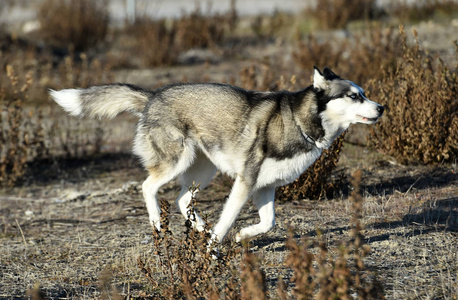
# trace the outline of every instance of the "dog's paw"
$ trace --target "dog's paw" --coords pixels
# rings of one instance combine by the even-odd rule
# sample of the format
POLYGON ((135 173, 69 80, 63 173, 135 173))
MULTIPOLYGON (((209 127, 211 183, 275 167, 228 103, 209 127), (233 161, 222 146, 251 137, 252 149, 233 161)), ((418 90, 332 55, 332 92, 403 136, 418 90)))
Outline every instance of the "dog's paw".
POLYGON ((160 221, 156 221, 150 220, 150 223, 154 231, 155 229, 157 232, 161 232, 161 226, 160 221))
POLYGON ((250 238, 251 236, 249 231, 248 233, 246 229, 242 229, 237 233, 235 237, 235 241, 238 243, 242 242, 242 241, 250 238))
POLYGON ((213 260, 217 260, 221 258, 221 254, 219 250, 216 248, 214 248, 210 250, 210 255, 213 260))
POLYGON ((242 240, 242 236, 240 232, 238 232, 235 237, 235 241, 238 243, 240 243, 242 240))
POLYGON ((220 252, 216 245, 217 245, 218 240, 216 235, 212 234, 212 236, 208 242, 207 247, 207 253, 210 254, 211 258, 214 260, 216 260, 220 258, 221 257, 220 252))

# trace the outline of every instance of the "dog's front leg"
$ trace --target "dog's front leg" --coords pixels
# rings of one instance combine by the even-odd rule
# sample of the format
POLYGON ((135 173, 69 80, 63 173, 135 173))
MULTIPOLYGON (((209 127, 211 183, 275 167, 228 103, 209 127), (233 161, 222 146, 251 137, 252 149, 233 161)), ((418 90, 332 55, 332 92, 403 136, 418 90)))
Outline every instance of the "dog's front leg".
POLYGON ((260 219, 260 223, 250 226, 243 228, 236 236, 236 241, 239 242, 243 239, 249 238, 255 236, 259 234, 265 233, 272 229, 275 224, 275 213, 274 209, 275 189, 276 188, 266 187, 255 192, 253 196, 253 201, 257 208, 259 213, 260 219))
POLYGON ((219 221, 215 227, 212 236, 212 240, 215 240, 221 243, 227 233, 233 224, 243 206, 247 201, 251 195, 252 191, 252 185, 247 183, 244 179, 239 176, 237 176, 231 192, 227 201, 224 207, 219 221))

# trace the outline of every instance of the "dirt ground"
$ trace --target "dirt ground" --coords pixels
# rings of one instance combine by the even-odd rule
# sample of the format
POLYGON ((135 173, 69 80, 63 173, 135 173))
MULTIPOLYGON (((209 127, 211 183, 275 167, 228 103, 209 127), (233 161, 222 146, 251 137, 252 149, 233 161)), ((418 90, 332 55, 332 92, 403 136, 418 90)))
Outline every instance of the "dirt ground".
MULTIPOLYGON (((136 261, 138 257, 154 260, 152 235, 141 193, 141 183, 146 175, 135 158, 128 154, 104 155, 88 160, 64 161, 57 165, 43 165, 34 178, 47 174, 46 179, 38 179, 26 186, 2 191, 1 204, 0 298, 24 298, 33 287, 39 286, 44 295, 51 298, 91 298, 100 296, 101 275, 109 271, 110 279, 122 296, 142 296, 148 289, 148 283, 139 270, 136 261)), ((456 248, 458 240, 458 178, 455 165, 443 165, 432 167, 411 167, 391 164, 389 159, 381 160, 381 156, 358 146, 346 145, 337 173, 348 175, 356 168, 363 169, 364 212, 365 238, 372 250, 365 263, 378 274, 388 299, 455 299, 457 292, 458 259, 456 248)), ((261 257, 269 288, 274 297, 279 274, 286 280, 292 275, 282 264, 288 252, 285 246, 289 226, 294 227, 299 236, 314 236, 316 229, 321 229, 327 242, 332 244, 348 236, 349 212, 350 207, 344 186, 340 195, 326 201, 301 201, 276 204, 277 224, 273 230, 253 241, 252 250, 261 257)), ((213 224, 217 221, 224 200, 230 189, 231 180, 219 174, 210 186, 198 195, 197 209, 213 224)), ((250 203, 244 208, 228 238, 233 238, 237 229, 257 221, 257 213, 250 203)), ((175 235, 183 232, 183 219, 172 205, 171 228, 175 235)), ((178 185, 171 183, 162 189, 160 197, 172 203, 178 192, 178 185)))

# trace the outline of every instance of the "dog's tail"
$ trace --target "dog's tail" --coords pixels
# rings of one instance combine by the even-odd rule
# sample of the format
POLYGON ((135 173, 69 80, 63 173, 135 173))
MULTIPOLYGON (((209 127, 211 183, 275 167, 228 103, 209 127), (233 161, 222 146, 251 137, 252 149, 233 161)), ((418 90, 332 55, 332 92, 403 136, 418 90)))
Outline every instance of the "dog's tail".
POLYGON ((53 90, 49 90, 51 97, 70 114, 74 116, 100 118, 104 117, 108 118, 112 118, 122 112, 127 111, 132 113, 140 117, 148 101, 151 92, 129 84, 110 84, 106 85, 93 86, 88 88, 74 89, 66 89, 58 91, 53 90))

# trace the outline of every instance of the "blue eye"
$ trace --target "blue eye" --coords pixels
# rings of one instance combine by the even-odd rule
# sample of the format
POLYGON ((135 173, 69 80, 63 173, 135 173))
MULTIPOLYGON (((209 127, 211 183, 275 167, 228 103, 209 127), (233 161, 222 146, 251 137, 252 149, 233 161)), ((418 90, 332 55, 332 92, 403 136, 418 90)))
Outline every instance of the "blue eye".
POLYGON ((352 94, 348 96, 351 98, 354 99, 358 98, 357 97, 357 95, 356 94, 352 94))

